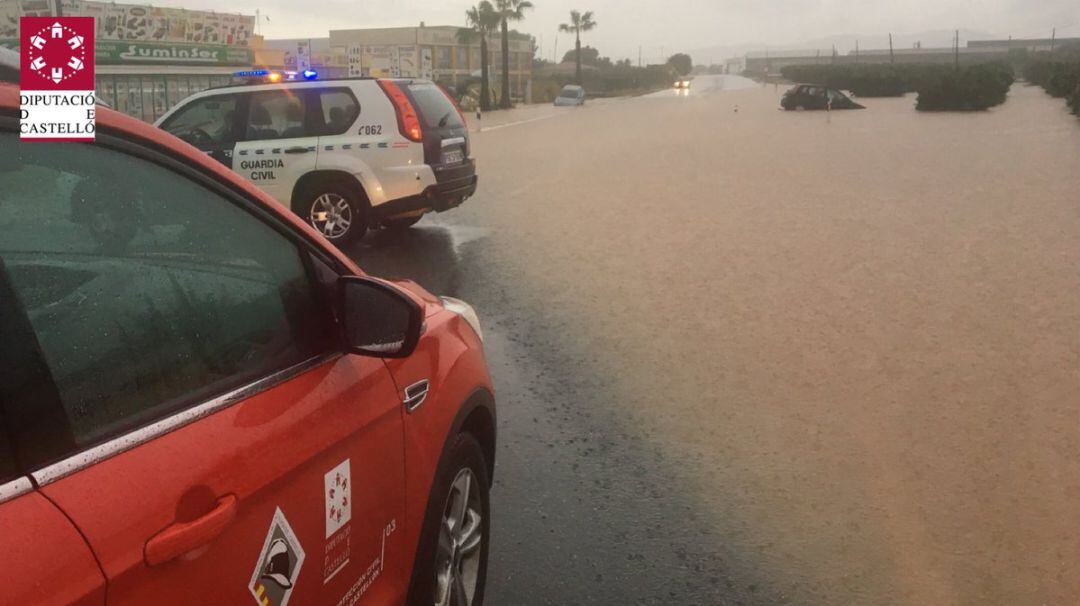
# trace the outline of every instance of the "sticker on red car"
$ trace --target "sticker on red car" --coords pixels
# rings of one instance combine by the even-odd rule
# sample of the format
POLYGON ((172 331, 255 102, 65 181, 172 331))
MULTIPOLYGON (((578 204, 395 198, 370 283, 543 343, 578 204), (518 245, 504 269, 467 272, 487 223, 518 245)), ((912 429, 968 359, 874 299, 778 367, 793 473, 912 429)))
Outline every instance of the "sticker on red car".
POLYGON ((347 459, 324 475, 325 504, 325 537, 327 541, 324 549, 323 582, 326 583, 349 564, 351 553, 351 529, 350 525, 352 501, 351 496, 351 472, 350 461, 347 459))
POLYGON ((287 606, 301 569, 305 555, 300 543, 279 507, 272 520, 248 587, 259 606, 287 606))

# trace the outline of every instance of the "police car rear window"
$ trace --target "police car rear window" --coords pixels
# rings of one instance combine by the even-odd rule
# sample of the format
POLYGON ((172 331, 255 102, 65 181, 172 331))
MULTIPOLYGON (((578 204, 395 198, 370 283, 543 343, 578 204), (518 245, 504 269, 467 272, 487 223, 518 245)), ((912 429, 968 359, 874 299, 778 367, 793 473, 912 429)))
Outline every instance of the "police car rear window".
POLYGON ((433 84, 412 84, 408 87, 415 104, 426 126, 434 128, 447 127, 459 127, 465 126, 457 110, 443 91, 437 86, 433 84))

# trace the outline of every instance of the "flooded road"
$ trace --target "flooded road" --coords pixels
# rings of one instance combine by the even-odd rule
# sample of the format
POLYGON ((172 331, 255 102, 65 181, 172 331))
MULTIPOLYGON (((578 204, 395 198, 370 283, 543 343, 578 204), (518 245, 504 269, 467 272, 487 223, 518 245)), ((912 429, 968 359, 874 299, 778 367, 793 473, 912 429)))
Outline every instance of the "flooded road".
POLYGON ((551 112, 550 108, 528 108, 497 118, 509 126, 473 135, 481 179, 479 193, 459 210, 424 219, 407 237, 375 234, 350 251, 371 273, 411 277, 433 290, 474 302, 483 320, 501 409, 489 604, 1075 604, 1080 597, 1078 354, 1080 347, 1080 123, 1039 89, 1016 85, 1004 107, 976 115, 915 113, 913 99, 864 99, 862 112, 780 112, 774 86, 723 90, 696 79, 690 96, 666 94, 551 112))

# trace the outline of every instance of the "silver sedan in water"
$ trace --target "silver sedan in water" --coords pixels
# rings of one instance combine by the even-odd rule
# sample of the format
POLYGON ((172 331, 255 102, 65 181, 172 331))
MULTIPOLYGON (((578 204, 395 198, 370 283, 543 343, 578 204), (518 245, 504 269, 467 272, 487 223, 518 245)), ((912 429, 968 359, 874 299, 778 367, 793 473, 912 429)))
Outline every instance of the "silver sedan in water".
POLYGON ((554 106, 579 106, 585 103, 586 94, 583 87, 576 85, 565 85, 555 99, 554 106))

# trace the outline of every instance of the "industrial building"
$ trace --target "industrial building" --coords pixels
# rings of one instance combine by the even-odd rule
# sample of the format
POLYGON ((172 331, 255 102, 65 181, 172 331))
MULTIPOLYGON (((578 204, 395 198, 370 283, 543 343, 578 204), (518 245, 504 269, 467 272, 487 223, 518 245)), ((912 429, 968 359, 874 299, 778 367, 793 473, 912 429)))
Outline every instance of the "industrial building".
MULTIPOLYGON (((455 86, 480 76, 481 64, 480 41, 476 38, 462 40, 459 35, 460 26, 427 26, 421 24, 417 27, 330 30, 329 45, 345 56, 350 75, 418 77, 431 79, 446 85, 455 86)), ((530 36, 516 32, 510 32, 509 43, 511 96, 523 99, 532 75, 533 41, 530 36)), ((490 36, 487 41, 489 57, 489 75, 495 88, 495 82, 502 74, 501 41, 498 36, 490 36)))
MULTIPOLYGON (((309 67, 319 72, 322 77, 417 77, 429 79, 454 87, 479 77, 481 68, 480 39, 461 40, 458 26, 427 26, 422 24, 417 27, 331 30, 327 38, 274 40, 265 40, 261 48, 268 54, 273 51, 283 53, 277 63, 268 60, 258 65, 272 69, 302 70, 309 67)), ((533 47, 531 37, 512 31, 509 38, 511 95, 516 98, 524 97, 532 76, 533 47)), ((501 40, 497 35, 487 39, 489 58, 489 74, 493 90, 497 90, 502 71, 501 40)))
POLYGON ((946 64, 959 60, 960 63, 975 63, 1006 59, 1014 52, 1046 52, 1067 44, 1080 43, 1080 38, 1063 39, 993 40, 973 40, 958 49, 952 47, 885 49, 868 49, 852 50, 843 54, 836 54, 833 49, 819 49, 776 51, 758 51, 746 53, 744 71, 749 75, 778 75, 784 67, 795 65, 817 64, 896 63, 933 63, 946 64))

